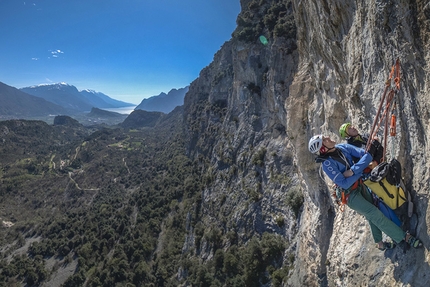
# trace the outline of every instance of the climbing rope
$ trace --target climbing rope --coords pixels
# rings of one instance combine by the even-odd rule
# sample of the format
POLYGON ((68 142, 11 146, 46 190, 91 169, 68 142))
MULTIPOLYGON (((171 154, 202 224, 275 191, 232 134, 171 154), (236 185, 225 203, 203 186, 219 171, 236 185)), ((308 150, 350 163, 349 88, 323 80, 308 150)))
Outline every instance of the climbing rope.
MULTIPOLYGON (((388 78, 385 84, 385 88, 378 108, 366 146, 366 151, 368 151, 370 147, 372 141, 383 122, 384 122, 384 153, 383 157, 381 161, 385 161, 385 156, 387 144, 388 134, 388 130, 390 129, 390 135, 393 138, 396 134, 396 117, 395 113, 396 109, 396 104, 395 97, 400 90, 400 62, 398 58, 395 64, 393 65, 388 78), (391 110, 391 122, 390 119, 390 108, 391 110), (385 102, 385 107, 383 111, 382 110, 385 102), (389 122, 391 127, 389 129, 389 122)), ((394 140, 392 140, 392 154, 394 154, 394 140)))

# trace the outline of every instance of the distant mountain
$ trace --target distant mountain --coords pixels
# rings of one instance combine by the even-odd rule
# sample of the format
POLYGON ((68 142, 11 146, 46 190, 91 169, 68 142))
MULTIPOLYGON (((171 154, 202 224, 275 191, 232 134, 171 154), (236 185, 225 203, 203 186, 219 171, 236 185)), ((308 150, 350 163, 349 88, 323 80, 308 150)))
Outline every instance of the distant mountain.
POLYGON ((68 109, 70 111, 81 112, 90 111, 93 107, 102 108, 116 108, 129 106, 133 106, 133 104, 115 100, 102 93, 89 90, 79 91, 75 86, 64 83, 59 83, 55 84, 47 84, 22 88, 20 90, 34 96, 39 97, 68 109))
POLYGON ((42 98, 31 95, 20 90, 16 88, 12 87, 0 82, 0 118, 4 117, 8 118, 12 117, 17 118, 15 117, 23 118, 25 117, 42 116, 63 114, 67 111, 62 107, 46 100, 42 98))
POLYGON ((89 89, 80 91, 81 94, 88 99, 88 101, 92 103, 94 107, 101 108, 116 108, 133 106, 136 104, 133 104, 113 99, 108 96, 107 95, 100 92, 97 92, 93 90, 87 90, 89 89))
POLYGON ((134 110, 156 111, 166 113, 170 113, 175 107, 183 105, 185 94, 188 92, 189 88, 187 85, 187 87, 178 89, 172 89, 168 94, 164 93, 164 92, 156 96, 151 97, 143 100, 134 110))
POLYGON ((70 85, 63 83, 48 85, 41 85, 22 88, 20 90, 32 95, 39 97, 56 104, 61 106, 69 110, 74 111, 90 111, 93 106, 86 98, 85 96, 81 95, 75 86, 70 85))
POLYGON ((154 127, 157 123, 164 115, 163 113, 159 112, 150 112, 142 110, 135 110, 125 119, 121 125, 122 127, 127 128, 133 128, 150 127, 154 127))

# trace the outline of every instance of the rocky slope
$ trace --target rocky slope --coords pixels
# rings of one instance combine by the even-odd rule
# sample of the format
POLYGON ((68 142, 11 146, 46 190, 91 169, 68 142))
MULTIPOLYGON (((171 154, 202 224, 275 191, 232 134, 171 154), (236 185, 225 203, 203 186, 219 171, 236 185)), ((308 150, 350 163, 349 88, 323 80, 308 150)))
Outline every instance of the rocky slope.
MULTIPOLYGON (((428 214, 429 163, 426 158, 429 148, 429 102, 425 95, 429 92, 428 77, 430 5, 425 1, 343 1, 337 0, 285 1, 257 1, 241 0, 242 10, 238 18, 238 27, 233 36, 214 57, 214 62, 202 71, 199 78, 192 83, 185 99, 184 111, 190 140, 189 153, 193 158, 208 157, 211 168, 206 172, 213 182, 202 194, 202 212, 206 224, 216 226, 225 232, 235 230, 244 242, 252 235, 269 231, 281 234, 289 244, 284 260, 286 267, 291 251, 295 254, 294 268, 284 286, 410 286, 428 286, 430 282, 428 214), (307 148, 308 138, 317 133, 326 133, 338 138, 337 131, 342 122, 350 121, 364 131, 369 131, 390 69, 398 57, 401 61, 402 85, 398 103, 398 131, 395 154, 403 166, 407 187, 415 192, 419 222, 417 232, 427 248, 419 250, 410 250, 405 254, 401 248, 385 253, 378 251, 371 240, 370 230, 364 218, 348 209, 344 214, 335 208, 329 195, 329 181, 325 182, 318 175, 318 168, 307 148), (304 192, 304 206, 296 222, 293 210, 286 202, 288 194, 304 192), (257 41, 261 33, 269 39, 267 46, 257 41), (276 224, 281 216, 285 225, 276 224)), ((210 248, 200 252, 201 259, 211 258, 210 248)), ((192 229, 185 245, 192 245, 192 229)))

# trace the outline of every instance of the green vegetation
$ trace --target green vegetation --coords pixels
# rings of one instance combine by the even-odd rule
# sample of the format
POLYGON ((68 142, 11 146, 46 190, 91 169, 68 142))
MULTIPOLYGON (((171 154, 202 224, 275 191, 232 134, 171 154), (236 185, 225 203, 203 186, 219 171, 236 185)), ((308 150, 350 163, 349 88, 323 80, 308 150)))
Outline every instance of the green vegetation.
POLYGON ((274 1, 254 0, 249 3, 248 7, 239 14, 236 21, 237 27, 231 36, 241 41, 252 43, 256 42, 260 35, 264 34, 269 40, 278 37, 283 37, 291 39, 295 39, 296 35, 296 28, 293 16, 292 5, 291 1, 274 1))
MULTIPOLYGON (((0 264, 0 281, 9 286, 14 282, 23 282, 30 286, 49 280, 57 269, 46 269, 45 260, 53 258, 65 266, 77 262, 79 269, 64 282, 64 286, 81 286, 86 279, 88 286, 111 286, 122 283, 129 283, 138 286, 163 286, 177 270, 184 236, 186 215, 191 209, 202 183, 193 163, 183 154, 184 142, 178 137, 162 131, 144 130, 139 132, 109 129, 97 131, 89 136, 82 132, 82 136, 72 139, 62 138, 65 130, 55 131, 53 127, 47 127, 45 134, 53 134, 45 142, 35 145, 40 139, 33 137, 31 124, 24 121, 29 130, 23 131, 10 126, 14 133, 7 138, 8 145, 3 148, 5 161, 1 181, 7 184, 0 186, 2 218, 11 218, 16 224, 1 235, 1 242, 6 243, 18 240, 22 243, 16 249, 32 238, 41 238, 31 244, 26 255, 14 255, 9 262, 6 257, 14 253, 13 247, 3 254, 0 264), (25 198, 20 210, 14 211, 6 206, 16 206, 16 199, 25 198), (162 228, 165 235, 159 252, 155 252, 162 228), (63 144, 59 145, 52 139, 58 136, 63 144), (28 157, 37 153, 38 157, 28 157)), ((76 135, 80 130, 67 130, 76 135)), ((8 125, 13 122, 1 122, 8 125)))
MULTIPOLYGON (((14 222, 13 227, 0 229, 0 286, 39 285, 49 281, 64 268, 71 268, 75 272, 64 281, 62 286, 91 286, 176 286, 185 283, 195 286, 259 286, 269 282, 278 287, 287 277, 292 262, 283 263, 284 254, 288 245, 280 235, 268 233, 252 235, 250 240, 241 241, 234 229, 227 231, 220 227, 228 221, 220 213, 219 218, 220 225, 206 226, 201 220, 202 191, 216 179, 216 171, 209 167, 208 160, 202 152, 194 161, 185 155, 185 140, 182 136, 181 118, 179 116, 172 124, 161 127, 136 130, 112 129, 91 130, 83 127, 72 128, 48 126, 39 122, 17 121, 0 122, 0 127, 7 126, 10 132, 4 139, 0 152, 2 159, 0 197, 0 217, 14 222), (194 247, 184 251, 184 238, 193 230, 194 247), (208 248, 213 255, 210 259, 202 260, 198 254, 208 248)), ((263 166, 267 151, 263 147, 251 157, 256 169, 257 185, 249 189, 249 196, 254 203, 262 198, 262 184, 259 169, 263 166)), ((221 120, 225 117, 226 101, 218 101, 211 103, 202 101, 204 113, 221 120)), ((225 178, 236 176, 239 168, 233 165, 225 178)), ((210 150, 210 144, 202 146, 198 148, 210 150)), ((202 133, 208 139, 217 135, 202 133)), ((231 159, 235 157, 233 150, 229 150, 231 159)), ((224 194, 221 205, 228 200, 224 194)), ((290 204, 295 207, 295 197, 290 204)), ((277 219, 279 227, 284 223, 277 219)))
POLYGON ((283 240, 279 235, 268 233, 264 233, 261 238, 255 237, 250 240, 247 245, 240 247, 234 244, 225 253, 219 249, 215 252, 213 259, 207 265, 202 265, 200 261, 188 259, 184 261, 184 265, 188 271, 189 281, 193 286, 260 286, 272 280, 274 286, 281 286, 280 283, 288 277, 289 266, 281 267, 283 254, 287 246, 283 240))
POLYGON ((287 194, 286 197, 286 205, 290 207, 297 218, 299 213, 301 207, 302 207, 304 199, 303 193, 300 188, 296 187, 290 189, 287 194))
POLYGON ((252 159, 252 162, 254 165, 263 166, 264 164, 265 157, 267 152, 266 148, 262 148, 256 153, 254 155, 252 159))

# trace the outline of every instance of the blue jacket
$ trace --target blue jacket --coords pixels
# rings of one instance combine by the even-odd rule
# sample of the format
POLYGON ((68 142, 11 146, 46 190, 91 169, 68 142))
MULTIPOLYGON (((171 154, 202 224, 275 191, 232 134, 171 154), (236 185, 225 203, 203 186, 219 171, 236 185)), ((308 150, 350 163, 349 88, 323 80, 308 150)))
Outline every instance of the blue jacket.
POLYGON ((347 166, 336 160, 329 154, 327 159, 322 162, 322 166, 323 170, 332 181, 343 189, 347 189, 353 185, 362 175, 363 170, 367 167, 372 160, 372 156, 363 149, 354 146, 349 144, 337 144, 335 147, 342 152, 348 162, 348 166, 349 165, 354 174, 350 177, 345 178, 342 173, 347 170, 347 166), (352 160, 353 157, 360 158, 358 162, 354 164, 352 160))

